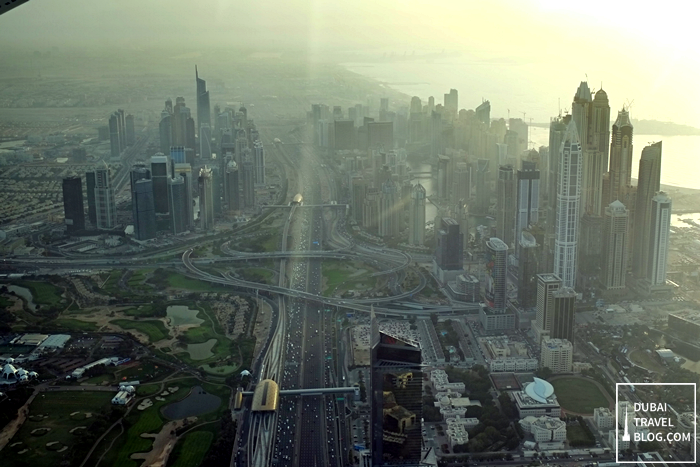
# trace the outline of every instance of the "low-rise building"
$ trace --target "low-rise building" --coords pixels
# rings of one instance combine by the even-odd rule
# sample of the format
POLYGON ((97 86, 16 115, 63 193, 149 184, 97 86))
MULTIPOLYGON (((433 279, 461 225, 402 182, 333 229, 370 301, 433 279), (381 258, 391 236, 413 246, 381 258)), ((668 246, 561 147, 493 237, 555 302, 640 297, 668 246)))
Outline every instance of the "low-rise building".
POLYGON ((536 442, 562 442, 566 440, 566 423, 558 418, 543 416, 539 417, 527 416, 519 422, 524 431, 532 434, 536 442))
POLYGON ((468 431, 479 423, 477 418, 448 418, 446 421, 447 427, 445 431, 450 447, 452 448, 456 445, 466 444, 469 440, 468 431))
POLYGON ((531 358, 505 357, 507 358, 500 358, 492 360, 489 364, 490 370, 492 372, 504 372, 527 371, 533 371, 537 370, 539 366, 539 362, 537 359, 531 358))
POLYGON ((561 417, 561 408, 555 395, 553 386, 548 382, 539 378, 534 378, 534 381, 528 384, 523 391, 518 391, 512 394, 521 419, 530 416, 540 416, 561 417))
POLYGON ((600 431, 604 431, 609 430, 614 428, 615 424, 615 414, 609 408, 605 407, 594 408, 594 417, 593 415, 594 422, 600 431))
POLYGON ((445 391, 450 390, 455 391, 461 393, 465 393, 465 386, 463 382, 449 382, 449 378, 444 370, 436 369, 431 372, 431 381, 434 387, 438 391, 445 391))

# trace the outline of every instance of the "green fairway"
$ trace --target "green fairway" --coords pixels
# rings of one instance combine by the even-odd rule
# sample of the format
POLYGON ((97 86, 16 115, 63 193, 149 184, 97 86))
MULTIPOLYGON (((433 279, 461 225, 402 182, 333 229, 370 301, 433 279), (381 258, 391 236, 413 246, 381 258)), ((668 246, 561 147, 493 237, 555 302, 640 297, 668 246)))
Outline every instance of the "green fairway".
POLYGON ((161 321, 155 320, 134 321, 125 319, 110 320, 110 324, 114 324, 126 330, 134 330, 146 334, 150 342, 153 343, 170 337, 165 325, 161 321))
POLYGON ((111 392, 69 391, 57 391, 55 392, 43 392, 36 397, 30 406, 28 419, 12 439, 12 443, 2 453, 2 465, 9 467, 23 465, 40 466, 57 466, 64 460, 71 460, 76 445, 84 440, 86 432, 98 437, 100 433, 91 433, 92 424, 99 421, 100 426, 105 427, 105 422, 100 420, 100 413, 111 408, 110 400, 115 395, 111 392), (61 452, 57 452, 64 446, 68 447, 61 452), (48 447, 45 444, 59 442, 48 447), (41 431, 42 428, 51 429, 41 431), (23 454, 18 453, 26 450, 23 454))
POLYGON ((194 431, 185 435, 183 439, 176 444, 175 451, 175 456, 176 460, 172 467, 188 467, 200 465, 204 458, 213 440, 214 436, 212 432, 206 431, 194 431))
POLYGON ((595 407, 609 407, 608 400, 598 387, 598 386, 589 380, 581 378, 566 377, 553 380, 551 383, 554 388, 557 398, 562 408, 568 411, 580 414, 592 414, 595 407))
POLYGON ((77 319, 65 318, 60 318, 53 321, 52 324, 56 326, 57 328, 71 331, 84 332, 96 331, 97 327, 95 323, 91 322, 83 321, 77 319))
POLYGON ((60 288, 45 282, 22 281, 18 281, 13 284, 29 289, 31 291, 33 300, 37 304, 48 307, 57 306, 64 300, 61 296, 62 292, 60 288))
POLYGON ((190 278, 178 273, 168 273, 167 279, 169 287, 198 292, 222 292, 224 289, 208 282, 190 278))

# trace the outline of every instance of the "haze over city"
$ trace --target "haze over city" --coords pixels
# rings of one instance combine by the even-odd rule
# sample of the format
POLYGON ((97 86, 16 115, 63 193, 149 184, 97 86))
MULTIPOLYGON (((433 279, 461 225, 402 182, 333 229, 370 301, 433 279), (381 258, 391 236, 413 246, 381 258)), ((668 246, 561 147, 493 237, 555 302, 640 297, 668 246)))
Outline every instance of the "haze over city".
POLYGON ((594 0, 581 4, 536 0, 524 2, 429 1, 164 1, 17 0, 0 5, 0 203, 0 448, 3 466, 422 466, 451 467, 470 465, 588 467, 690 463, 697 461, 697 385, 700 381, 700 182, 695 172, 700 148, 695 17, 683 1, 652 5, 594 0))

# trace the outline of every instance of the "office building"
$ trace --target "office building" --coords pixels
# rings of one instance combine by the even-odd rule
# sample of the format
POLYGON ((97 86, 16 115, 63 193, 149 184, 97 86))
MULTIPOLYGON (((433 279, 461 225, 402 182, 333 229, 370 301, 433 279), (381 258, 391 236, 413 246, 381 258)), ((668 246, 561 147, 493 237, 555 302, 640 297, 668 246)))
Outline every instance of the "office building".
POLYGON ((486 272, 484 294, 485 303, 492 310, 504 311, 507 306, 507 259, 508 247, 503 241, 498 238, 492 238, 486 242, 486 272))
POLYGON ((145 164, 138 163, 133 165, 129 173, 130 177, 130 190, 132 197, 135 190, 135 183, 140 180, 145 179, 150 179, 151 175, 150 170, 146 168, 145 164))
POLYGON ((514 244, 515 212, 516 199, 515 192, 515 184, 513 167, 509 165, 499 167, 498 178, 497 203, 496 216, 496 235, 509 247, 514 244))
POLYGON ((458 91, 455 89, 450 89, 450 92, 444 95, 444 109, 450 120, 455 119, 459 110, 458 91))
POLYGON ((172 116, 166 113, 165 115, 162 115, 159 125, 160 151, 164 154, 168 153, 173 142, 172 132, 173 130, 172 116))
POLYGON ((393 180, 389 179, 382 184, 381 188, 378 233, 379 237, 398 237, 401 227, 403 212, 399 188, 398 184, 393 180))
POLYGON ((113 229, 116 225, 116 212, 115 199, 111 181, 110 169, 105 165, 104 167, 95 169, 95 190, 96 212, 96 225, 98 229, 103 230, 113 229))
POLYGON ((571 373, 573 364, 573 345, 568 339, 546 338, 542 342, 541 346, 540 365, 543 368, 549 368, 554 374, 567 373, 571 373))
POLYGON ((603 244, 604 247, 602 284, 606 290, 617 290, 625 288, 626 280, 628 258, 627 257, 628 247, 627 243, 628 239, 629 213, 624 205, 618 200, 610 204, 605 211, 605 218, 603 244))
POLYGON ((85 230, 85 219, 81 178, 77 176, 73 177, 64 178, 62 187, 63 193, 63 199, 65 219, 65 223, 68 234, 79 231, 85 230))
POLYGON ((265 163, 265 156, 263 144, 261 140, 256 140, 253 144, 253 152, 255 171, 255 184, 259 186, 264 186, 266 182, 265 173, 266 164, 265 163))
POLYGON ((132 199, 132 204, 135 238, 139 240, 148 240, 156 237, 156 224, 155 209, 153 189, 153 184, 152 179, 144 178, 136 181, 133 186, 132 199))
POLYGON ((672 212, 672 200, 665 192, 661 191, 652 198, 651 207, 651 212, 649 226, 649 246, 647 264, 647 279, 651 286, 656 286, 665 285, 668 258, 671 214, 672 212))
POLYGON ((449 172, 451 164, 450 158, 441 154, 438 158, 437 187, 437 194, 440 199, 448 199, 448 188, 449 172))
POLYGON ((194 209, 194 193, 195 185, 197 182, 193 177, 191 164, 186 163, 174 164, 174 178, 182 178, 184 181, 185 202, 186 210, 184 223, 185 227, 185 230, 192 231, 194 230, 194 220, 195 216, 194 209))
POLYGON ((633 127, 631 123, 628 110, 624 108, 618 112, 617 118, 612 127, 612 136, 610 152, 609 171, 609 182, 610 186, 608 195, 609 199, 603 202, 607 204, 613 201, 618 200, 623 200, 625 188, 631 185, 631 174, 633 150, 633 127))
POLYGON ((560 277, 564 286, 573 288, 576 284, 577 262, 577 246, 579 233, 580 211, 581 169, 581 148, 575 124, 572 120, 568 125, 560 151, 560 157, 557 187, 556 231, 554 241, 554 273, 560 277))
POLYGON ((411 190, 409 210, 409 231, 408 242, 410 245, 423 246, 425 241, 426 217, 425 203, 426 201, 426 192, 424 187, 420 184, 416 184, 411 190))
POLYGON ((574 339, 575 311, 575 304, 577 296, 576 292, 572 289, 567 287, 562 287, 552 292, 552 299, 554 314, 553 313, 552 327, 548 330, 551 338, 566 339, 573 343, 574 339))
POLYGON ((589 114, 587 120, 588 127, 584 158, 583 179, 583 184, 586 189, 586 195, 583 199, 583 212, 602 217, 605 204, 603 200, 603 174, 608 171, 610 143, 610 108, 607 93, 601 89, 596 92, 592 102, 589 106, 589 114))
POLYGON ((521 308, 527 309, 536 307, 537 301, 537 275, 539 272, 539 247, 535 238, 529 231, 524 230, 519 233, 518 246, 519 253, 518 258, 518 301, 521 308))
POLYGON ((539 274, 537 277, 537 304, 536 319, 534 329, 539 342, 543 336, 549 335, 554 323, 555 309, 553 294, 555 291, 562 287, 562 282, 560 278, 553 274, 539 274))
POLYGON ((242 157, 241 180, 243 195, 243 203, 245 208, 251 208, 255 206, 255 170, 253 158, 250 150, 246 148, 242 157))
POLYGON ((334 146, 335 150, 351 150, 356 148, 356 129, 354 123, 354 119, 348 120, 336 120, 334 123, 334 146))
POLYGON ((386 151, 393 149, 394 143, 393 128, 394 130, 393 122, 369 122, 366 124, 367 134, 367 150, 376 149, 382 149, 386 151))
POLYGON ((477 161, 476 180, 476 214, 487 215, 490 205, 491 193, 489 185, 489 159, 480 159, 477 161))
POLYGON ((135 142, 135 133, 134 116, 130 114, 125 116, 125 137, 127 146, 133 146, 135 142))
POLYGON ((88 205, 88 218, 93 228, 97 225, 96 203, 95 196, 95 175, 94 170, 90 172, 86 172, 87 199, 88 205))
POLYGON ((160 153, 159 153, 151 157, 151 177, 153 181, 153 185, 155 209, 156 214, 168 214, 168 209, 167 184, 167 179, 171 177, 171 164, 170 157, 160 153))
POLYGON ((557 194, 559 178, 559 171, 561 152, 561 148, 571 116, 567 115, 553 118, 550 123, 549 136, 549 141, 548 180, 546 188, 547 212, 546 217, 547 221, 546 225, 544 243, 545 256, 544 257, 543 270, 554 270, 555 245, 555 240, 557 229, 557 194))
POLYGON ((463 233, 460 233, 459 225, 456 220, 449 218, 442 218, 440 222, 440 227, 436 226, 437 245, 436 252, 436 263, 439 268, 443 270, 461 270, 463 261, 463 252, 462 248, 463 240, 463 233))
POLYGON ((118 159, 121 153, 120 137, 119 132, 119 117, 117 113, 113 113, 109 118, 108 123, 109 128, 110 146, 110 155, 112 159, 118 159))
POLYGON ((174 146, 169 148, 169 151, 172 164, 181 164, 186 163, 186 159, 185 148, 184 146, 174 146))
POLYGON ((117 112, 118 120, 117 118, 118 126, 119 140, 120 150, 123 151, 126 149, 126 126, 125 113, 123 109, 118 109, 117 112))
POLYGON ((490 109, 491 111, 490 102, 487 100, 482 102, 479 106, 476 107, 475 112, 476 117, 478 120, 486 125, 486 129, 488 129, 490 125, 490 109))
POLYGON ((522 169, 517 171, 517 184, 515 229, 514 238, 516 241, 516 253, 519 254, 520 242, 518 241, 522 232, 538 222, 539 218, 540 177, 540 171, 536 169, 535 163, 527 161, 522 161, 522 169))
POLYGON ((422 394, 423 378, 421 364, 421 350, 417 343, 411 343, 385 332, 380 332, 377 320, 372 309, 370 332, 371 371, 368 395, 371 409, 370 424, 370 434, 372 466, 389 466, 393 465, 418 466, 421 462, 422 440, 422 394))
POLYGON ((465 205, 470 198, 471 192, 471 167, 465 162, 456 162, 452 186, 452 200, 453 204, 465 205))
POLYGON ((238 166, 236 164, 235 160, 229 160, 226 167, 225 184, 225 189, 226 203, 230 211, 238 211, 241 209, 240 202, 241 197, 240 193, 239 174, 238 166))
POLYGON ((199 184, 199 199, 200 215, 201 229, 205 231, 210 231, 214 229, 214 208, 213 175, 211 169, 205 165, 204 167, 200 169, 198 180, 199 184))
POLYGON ((658 142, 645 147, 642 151, 639 166, 636 203, 635 208, 635 225, 639 227, 636 233, 632 263, 634 275, 639 278, 644 278, 648 269, 650 238, 650 231, 647 227, 650 223, 652 199, 660 189, 660 182, 662 147, 662 142, 658 142))
POLYGON ((185 178, 180 176, 168 179, 168 202, 172 228, 172 233, 176 235, 189 230, 188 221, 188 217, 191 206, 188 206, 188 193, 185 178))
MULTIPOLYGON (((197 127, 201 128, 205 123, 209 129, 211 125, 211 117, 209 93, 206 87, 206 81, 199 78, 197 67, 195 64, 196 83, 197 105, 197 127)), ((209 139, 211 136, 209 132, 209 139)), ((187 147, 193 147, 192 145, 187 147)), ((201 133, 200 138, 201 140, 201 133)))
POLYGON ((200 157, 205 160, 210 160, 212 157, 211 134, 211 129, 209 125, 205 123, 200 126, 199 137, 199 149, 200 157))
POLYGON ((361 176, 353 176, 351 180, 350 186, 352 193, 351 192, 352 208, 352 219, 359 224, 362 224, 364 202, 368 186, 367 181, 361 176))

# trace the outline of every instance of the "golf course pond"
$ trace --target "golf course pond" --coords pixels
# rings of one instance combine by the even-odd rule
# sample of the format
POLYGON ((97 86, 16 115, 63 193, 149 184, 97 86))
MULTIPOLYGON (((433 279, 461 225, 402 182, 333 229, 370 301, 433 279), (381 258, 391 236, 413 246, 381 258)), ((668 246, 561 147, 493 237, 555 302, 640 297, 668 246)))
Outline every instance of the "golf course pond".
POLYGON ((193 310, 183 305, 172 305, 167 307, 166 313, 171 325, 173 326, 190 325, 198 325, 205 321, 197 317, 199 310, 193 310))
POLYGON ((215 339, 210 339, 207 341, 202 343, 194 344, 187 344, 187 352, 189 353, 192 360, 203 360, 208 358, 212 356, 213 352, 211 350, 218 340, 215 339))
POLYGON ((215 410, 221 405, 221 398, 215 395, 207 393, 201 386, 194 386, 191 390, 188 396, 184 399, 178 402, 170 404, 164 407, 162 411, 163 415, 169 419, 174 420, 182 419, 193 416, 198 416, 215 410))

